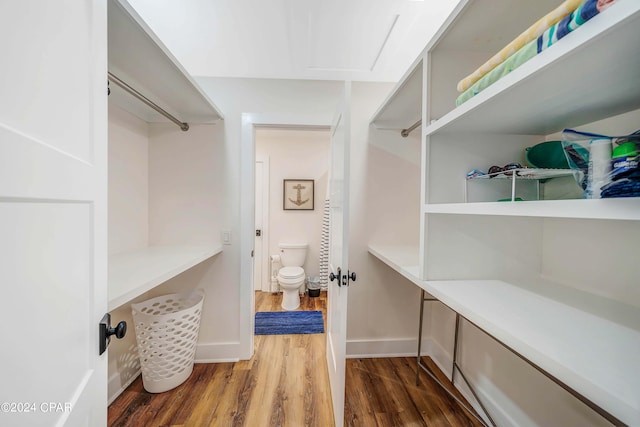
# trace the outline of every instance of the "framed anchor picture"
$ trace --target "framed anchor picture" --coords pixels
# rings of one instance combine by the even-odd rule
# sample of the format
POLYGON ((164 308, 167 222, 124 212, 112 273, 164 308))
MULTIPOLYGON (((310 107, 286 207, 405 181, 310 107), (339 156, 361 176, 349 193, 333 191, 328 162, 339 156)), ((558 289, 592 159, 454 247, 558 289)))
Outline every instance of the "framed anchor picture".
POLYGON ((283 182, 283 210, 314 210, 314 180, 304 179, 285 179, 283 182))

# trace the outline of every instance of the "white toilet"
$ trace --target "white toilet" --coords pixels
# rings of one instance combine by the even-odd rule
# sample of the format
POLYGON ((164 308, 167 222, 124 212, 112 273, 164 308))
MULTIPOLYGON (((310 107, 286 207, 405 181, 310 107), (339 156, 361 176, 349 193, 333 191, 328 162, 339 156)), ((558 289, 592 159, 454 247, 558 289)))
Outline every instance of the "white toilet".
POLYGON ((277 277, 278 282, 283 291, 282 309, 286 310, 294 310, 298 308, 300 304, 299 289, 305 282, 305 273, 303 267, 305 261, 308 245, 305 243, 279 243, 280 253, 280 260, 282 267, 279 269, 277 277))

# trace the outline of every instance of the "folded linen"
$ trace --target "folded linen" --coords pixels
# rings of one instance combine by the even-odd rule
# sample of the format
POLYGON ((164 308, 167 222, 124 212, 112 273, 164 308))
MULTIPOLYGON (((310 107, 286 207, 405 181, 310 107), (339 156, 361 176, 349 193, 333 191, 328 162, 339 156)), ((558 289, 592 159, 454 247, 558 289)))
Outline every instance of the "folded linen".
POLYGON ((567 16, 578 7, 583 0, 565 0, 563 3, 536 22, 471 74, 460 81, 457 86, 458 92, 463 92, 473 85, 477 81, 496 67, 527 44, 538 37, 551 26, 567 16))
POLYGON ((509 57, 507 60, 500 64, 459 96, 456 100, 456 107, 467 101, 523 64, 532 58, 537 55, 537 41, 535 40, 530 42, 517 52, 509 57))
POLYGON ((541 52, 554 44, 565 36, 579 27, 614 3, 616 0, 583 0, 576 10, 543 32, 538 38, 526 45, 471 86, 456 99, 456 106, 460 105, 473 97, 541 52))
POLYGON ((537 38, 538 53, 543 51, 592 18, 600 13, 612 4, 616 0, 585 0, 575 11, 552 26, 537 38))

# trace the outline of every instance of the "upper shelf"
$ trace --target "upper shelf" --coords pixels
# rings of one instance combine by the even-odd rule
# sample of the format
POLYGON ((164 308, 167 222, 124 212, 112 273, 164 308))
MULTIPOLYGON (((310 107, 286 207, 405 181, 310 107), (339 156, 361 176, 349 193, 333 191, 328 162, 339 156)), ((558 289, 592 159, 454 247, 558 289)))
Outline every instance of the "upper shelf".
POLYGON ((640 36, 640 1, 620 1, 576 31, 568 35, 560 42, 530 60, 462 105, 454 109, 426 127, 426 135, 453 132, 482 132, 508 134, 546 135, 570 127, 574 127, 640 108, 640 43, 635 42, 640 36))
MULTIPOLYGON (((189 123, 212 123, 224 117, 219 110, 131 6, 124 0, 108 0, 108 67, 111 72, 181 121, 189 123)), ((141 102, 114 84, 111 84, 109 98, 119 106, 147 122, 169 122, 166 118, 141 102)))
POLYGON ((115 309, 205 260, 222 252, 222 247, 179 247, 152 247, 116 254, 109 257, 108 274, 108 311, 115 309))
POLYGON ((374 115, 370 122, 375 125, 377 129, 395 129, 399 130, 408 128, 422 118, 422 93, 423 63, 422 58, 419 58, 396 86, 374 115))

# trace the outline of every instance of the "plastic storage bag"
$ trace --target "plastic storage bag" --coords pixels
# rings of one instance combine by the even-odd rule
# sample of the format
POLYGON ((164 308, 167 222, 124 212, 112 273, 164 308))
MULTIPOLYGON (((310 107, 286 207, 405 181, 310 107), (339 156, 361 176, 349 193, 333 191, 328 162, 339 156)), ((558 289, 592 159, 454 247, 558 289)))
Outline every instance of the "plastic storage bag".
POLYGON ((565 129, 562 134, 562 144, 570 169, 582 171, 582 176, 577 175, 578 184, 584 189, 584 198, 632 197, 640 197, 640 171, 638 164, 640 149, 640 131, 625 136, 610 136, 586 132, 582 132, 571 129, 565 129))

